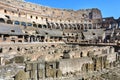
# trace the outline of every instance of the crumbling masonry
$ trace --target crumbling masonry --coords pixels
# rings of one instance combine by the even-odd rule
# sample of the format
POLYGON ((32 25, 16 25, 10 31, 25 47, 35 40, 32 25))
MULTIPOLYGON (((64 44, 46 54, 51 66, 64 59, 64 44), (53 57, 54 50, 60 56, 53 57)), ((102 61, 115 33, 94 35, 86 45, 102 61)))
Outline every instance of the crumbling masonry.
POLYGON ((74 10, 60 9, 43 6, 23 1, 25 0, 0 0, 0 80, 119 80, 120 71, 119 67, 120 61, 120 19, 114 19, 113 17, 103 18, 100 10, 96 8, 88 9, 82 9, 75 11, 74 10))

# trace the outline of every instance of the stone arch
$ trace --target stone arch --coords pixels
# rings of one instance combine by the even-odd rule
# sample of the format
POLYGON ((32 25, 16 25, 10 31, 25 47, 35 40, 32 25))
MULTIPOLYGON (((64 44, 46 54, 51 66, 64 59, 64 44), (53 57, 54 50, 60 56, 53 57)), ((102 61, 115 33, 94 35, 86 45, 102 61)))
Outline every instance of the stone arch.
POLYGON ((0 23, 5 23, 5 20, 2 18, 0 18, 0 23))
POLYGON ((12 46, 11 48, 10 46, 9 51, 13 50, 12 46))
POLYGON ((11 20, 7 20, 7 24, 13 24, 13 21, 11 20))
POLYGON ((69 24, 69 29, 72 29, 72 24, 69 24))
POLYGON ((34 24, 30 23, 27 23, 27 26, 32 26, 34 24))
POLYGON ((17 51, 21 51, 20 46, 19 48, 18 46, 17 51))
POLYGON ((64 26, 61 22, 60 25, 61 29, 64 29, 64 26))
POLYGON ((77 29, 76 24, 73 24, 74 31, 75 30, 77 29))
POLYGON ((0 48, 0 53, 4 52, 3 51, 3 48, 0 48))
POLYGON ((21 22, 21 26, 26 26, 26 23, 25 22, 21 22))
POLYGON ((87 56, 88 57, 90 57, 90 53, 91 55, 90 51, 88 51, 87 56))
POLYGON ((88 24, 89 29, 92 29, 92 24, 88 24))
POLYGON ((89 66, 87 62, 85 65, 86 68, 86 72, 88 72, 88 71, 89 67, 88 69, 89 66))
POLYGON ((83 57, 83 52, 80 52, 80 57, 83 57))
POLYGON ((66 30, 67 28, 68 30, 68 25, 66 24, 64 24, 66 30))
POLYGON ((87 27, 87 24, 84 24, 85 29, 89 29, 87 27))
POLYGON ((32 35, 30 37, 30 42, 35 42, 35 37, 36 36, 32 35))
POLYGON ((51 30, 51 26, 50 23, 47 22, 48 29, 49 27, 51 30))
POLYGON ((96 24, 94 22, 93 27, 93 29, 96 29, 96 24))
POLYGON ((42 28, 42 25, 40 24, 38 24, 38 28, 42 28))
POLYGON ((53 23, 51 23, 53 29, 55 29, 55 24, 53 23))
POLYGON ((33 23, 33 27, 37 27, 37 24, 35 23, 33 23))
POLYGON ((56 25, 57 26, 56 29, 60 29, 59 24, 57 22, 56 25))
POLYGON ((8 19, 10 19, 10 16, 6 15, 4 16, 8 19))
POLYGON ((20 25, 20 22, 18 21, 14 21, 15 26, 16 25, 20 25))
POLYGON ((47 28, 47 25, 43 25, 43 28, 47 28))
POLYGON ((81 30, 84 30, 84 28, 83 24, 80 24, 81 28, 81 30))
POLYGON ((81 29, 79 24, 77 24, 77 29, 80 30, 81 29))

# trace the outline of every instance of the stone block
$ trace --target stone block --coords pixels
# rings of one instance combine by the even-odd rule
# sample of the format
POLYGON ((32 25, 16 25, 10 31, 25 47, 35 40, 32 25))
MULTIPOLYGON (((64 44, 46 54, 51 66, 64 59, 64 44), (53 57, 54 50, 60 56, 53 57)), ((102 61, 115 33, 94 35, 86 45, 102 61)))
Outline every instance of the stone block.
POLYGON ((28 80, 29 77, 27 73, 24 72, 26 71, 20 70, 15 76, 15 80, 28 80))

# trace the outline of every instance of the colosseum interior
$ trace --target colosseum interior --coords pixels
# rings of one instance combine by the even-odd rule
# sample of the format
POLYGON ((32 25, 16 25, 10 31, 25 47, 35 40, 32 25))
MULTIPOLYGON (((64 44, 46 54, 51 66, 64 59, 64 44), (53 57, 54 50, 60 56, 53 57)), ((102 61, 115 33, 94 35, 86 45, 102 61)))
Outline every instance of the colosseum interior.
POLYGON ((36 4, 24 1, 25 0, 0 0, 0 80, 120 80, 120 23, 120 18, 116 19, 113 17, 109 17, 103 18, 100 10, 96 8, 88 9, 73 10, 67 9, 60 9, 43 6, 36 4))

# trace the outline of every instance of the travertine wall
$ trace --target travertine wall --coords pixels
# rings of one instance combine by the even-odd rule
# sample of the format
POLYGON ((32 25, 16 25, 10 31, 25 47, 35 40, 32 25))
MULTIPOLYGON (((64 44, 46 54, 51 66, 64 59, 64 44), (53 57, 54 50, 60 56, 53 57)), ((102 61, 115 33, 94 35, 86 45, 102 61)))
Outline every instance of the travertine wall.
POLYGON ((75 11, 73 10, 59 9, 53 8, 42 6, 35 4, 33 4, 28 2, 24 2, 13 0, 1 0, 0 2, 1 10, 0 8, 1 18, 5 18, 7 19, 4 15, 10 16, 9 17, 10 19, 14 21, 17 20, 23 22, 28 22, 32 23, 34 22, 38 24, 46 24, 46 22, 53 23, 59 23, 74 24, 78 23, 85 24, 94 24, 92 25, 96 24, 97 25, 100 21, 102 17, 101 12, 100 10, 95 8, 91 9, 83 9, 75 11))

